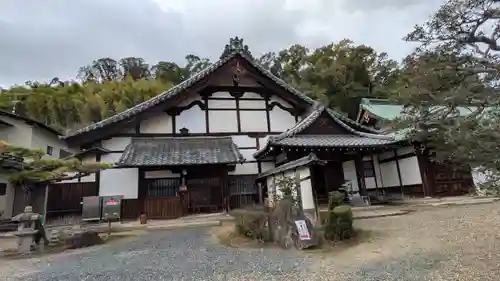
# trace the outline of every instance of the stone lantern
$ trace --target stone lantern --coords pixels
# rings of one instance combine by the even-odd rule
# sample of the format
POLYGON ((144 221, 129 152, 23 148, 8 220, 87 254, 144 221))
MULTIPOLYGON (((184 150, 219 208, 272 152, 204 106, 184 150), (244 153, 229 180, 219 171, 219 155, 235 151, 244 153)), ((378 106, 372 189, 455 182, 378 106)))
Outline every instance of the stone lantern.
POLYGON ((35 237, 39 230, 36 229, 36 222, 40 219, 40 215, 33 212, 32 206, 26 206, 23 213, 18 214, 11 219, 13 221, 18 222, 18 230, 13 234, 18 238, 17 242, 19 254, 26 254, 31 252, 31 247, 34 241, 35 237))

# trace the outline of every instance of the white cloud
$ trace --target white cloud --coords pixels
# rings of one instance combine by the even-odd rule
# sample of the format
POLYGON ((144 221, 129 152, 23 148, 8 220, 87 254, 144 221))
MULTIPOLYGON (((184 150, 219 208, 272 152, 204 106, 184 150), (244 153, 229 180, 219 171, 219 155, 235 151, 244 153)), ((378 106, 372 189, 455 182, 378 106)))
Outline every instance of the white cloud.
POLYGON ((141 56, 152 65, 160 60, 183 62, 183 57, 189 52, 216 60, 229 38, 236 36, 243 37, 254 54, 275 51, 296 43, 314 47, 348 38, 356 42, 370 45, 381 51, 385 51, 398 60, 411 51, 411 45, 400 40, 415 24, 423 22, 438 7, 442 0, 370 0, 240 0, 236 1, 224 0, 73 0, 69 1, 55 0, 0 1, 0 85, 22 83, 27 80, 49 80, 55 76, 65 79, 75 76, 78 68, 100 57, 110 57, 141 56))

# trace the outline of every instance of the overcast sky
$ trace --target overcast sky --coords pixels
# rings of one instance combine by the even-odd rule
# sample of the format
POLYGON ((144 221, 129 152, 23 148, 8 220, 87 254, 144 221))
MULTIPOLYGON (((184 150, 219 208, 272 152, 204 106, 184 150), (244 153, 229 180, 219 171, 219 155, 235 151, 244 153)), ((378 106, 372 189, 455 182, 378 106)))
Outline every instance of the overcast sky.
POLYGON ((368 44, 378 50, 387 52, 391 57, 399 60, 411 51, 412 46, 400 39, 416 24, 425 21, 439 6, 444 0, 0 0, 0 86, 4 87, 29 80, 49 80, 55 77, 66 79, 74 78, 79 67, 101 57, 119 58, 129 56, 143 57, 148 63, 153 64, 160 60, 173 61, 182 64, 187 52, 217 60, 229 38, 236 36, 243 37, 253 54, 257 55, 269 51, 276 51, 295 43, 303 44, 309 47, 316 47, 345 38, 349 38, 360 44, 368 44))

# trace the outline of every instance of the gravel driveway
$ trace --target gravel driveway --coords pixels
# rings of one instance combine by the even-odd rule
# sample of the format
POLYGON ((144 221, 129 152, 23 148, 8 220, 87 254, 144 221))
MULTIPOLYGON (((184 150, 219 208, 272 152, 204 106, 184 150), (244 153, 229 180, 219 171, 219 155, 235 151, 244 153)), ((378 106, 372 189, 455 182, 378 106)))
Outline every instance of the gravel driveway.
POLYGON ((340 252, 330 253, 303 253, 273 249, 253 250, 229 248, 216 244, 211 236, 202 229, 190 229, 166 232, 154 232, 135 238, 117 241, 112 244, 35 259, 0 262, 0 280, 70 281, 75 280, 100 280, 104 281, 121 280, 232 280, 356 280, 402 280, 406 281, 445 280, 497 280, 500 273, 500 203, 434 209, 403 216, 355 221, 358 227, 373 230, 373 241, 353 246, 340 252))

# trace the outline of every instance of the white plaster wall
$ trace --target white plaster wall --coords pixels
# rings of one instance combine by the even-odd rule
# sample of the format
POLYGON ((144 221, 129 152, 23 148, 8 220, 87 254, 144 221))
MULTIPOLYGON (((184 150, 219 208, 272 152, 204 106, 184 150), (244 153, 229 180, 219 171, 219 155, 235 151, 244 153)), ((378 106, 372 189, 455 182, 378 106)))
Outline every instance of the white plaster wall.
MULTIPOLYGON (((238 132, 237 115, 236 110, 232 111, 215 111, 211 110, 213 111, 209 111, 209 133, 226 132, 238 132)), ((198 119, 198 122, 201 122, 201 119, 198 119)))
POLYGON ((380 167, 382 176, 383 187, 390 187, 399 186, 399 180, 397 171, 397 167, 395 161, 391 161, 391 162, 380 163, 380 167))
POLYGON ((297 174, 298 172, 301 180, 300 184, 301 197, 302 205, 303 209, 314 209, 315 207, 315 202, 312 190, 312 185, 311 180, 310 178, 306 180, 302 180, 303 179, 310 176, 310 171, 309 167, 302 167, 298 169, 297 170, 297 174))
MULTIPOLYGON (((112 137, 114 138, 103 140, 101 142, 101 147, 112 151, 123 151, 126 147, 127 145, 131 143, 131 137, 112 137)), ((102 160, 102 162, 106 162, 104 161, 102 160)))
POLYGON ((239 149, 239 151, 245 159, 245 161, 253 161, 255 160, 253 156, 253 155, 256 151, 256 149, 239 149))
POLYGON ((122 154, 123 153, 109 153, 101 156, 101 162, 106 163, 117 163, 120 158, 122 154))
POLYGON ((256 162, 252 162, 250 163, 236 164, 235 169, 234 171, 231 171, 227 174, 234 175, 249 175, 258 174, 258 165, 256 162))
POLYGON ((245 92, 242 97, 244 98, 248 98, 263 99, 263 97, 257 93, 253 92, 245 92))
POLYGON ((209 99, 207 102, 209 111, 211 109, 223 108, 226 109, 236 109, 236 100, 234 99, 228 100, 230 99, 224 100, 213 100, 209 99))
POLYGON ((275 168, 275 163, 273 162, 261 162, 261 168, 262 172, 265 172, 274 168, 275 168))
POLYGON ((37 149, 41 149, 46 152, 47 146, 51 146, 53 149, 52 155, 47 155, 44 157, 59 159, 60 151, 62 149, 68 151, 74 152, 69 149, 65 142, 59 139, 58 136, 44 129, 37 127, 32 127, 32 141, 31 148, 37 149))
POLYGON ((138 199, 138 186, 139 174, 137 168, 122 168, 120 169, 110 169, 101 171, 100 178, 99 196, 123 195, 125 199, 138 199))
POLYGON ((345 181, 350 181, 351 183, 352 191, 356 192, 359 191, 359 187, 357 178, 356 173, 355 164, 354 160, 350 160, 342 163, 344 176, 345 181))
POLYGON ((194 106, 184 111, 179 115, 175 117, 176 119, 176 129, 178 133, 181 128, 187 128, 190 133, 206 133, 206 120, 205 111, 197 106, 194 106))
POLYGON ((216 92, 214 93, 213 93, 211 97, 222 98, 234 98, 228 93, 230 92, 216 92))
POLYGON ((282 132, 290 128, 295 125, 295 118, 293 115, 286 111, 276 106, 270 111, 270 114, 271 131, 276 132, 282 132))
POLYGON ((12 127, 8 126, 2 126, 2 135, 1 133, 2 140, 6 141, 10 144, 23 147, 28 147, 28 148, 32 146, 32 127, 24 122, 22 121, 7 117, 8 116, 0 116, 0 120, 8 123, 13 125, 12 127))
POLYGON ((264 112, 266 108, 266 105, 265 100, 240 100, 239 103, 239 108, 242 109, 262 109, 264 112))
POLYGON ((164 112, 161 112, 156 115, 149 117, 146 119, 141 121, 140 126, 140 133, 174 133, 173 131, 173 127, 172 116, 171 116, 164 112))
POLYGON ((154 171, 145 171, 144 176, 144 177, 148 179, 161 178, 179 178, 181 175, 178 173, 174 173, 169 170, 156 170, 154 171))
POLYGON ((414 157, 406 158, 398 160, 401 172, 401 178, 403 185, 408 185, 421 184, 422 182, 418 160, 416 156, 412 156, 414 157))
POLYGON ((241 130, 244 132, 268 132, 267 117, 266 111, 240 111, 241 130))
POLYGON ((239 148, 246 147, 256 147, 257 143, 255 138, 252 138, 248 136, 244 135, 233 135, 231 137, 233 141, 239 148))

